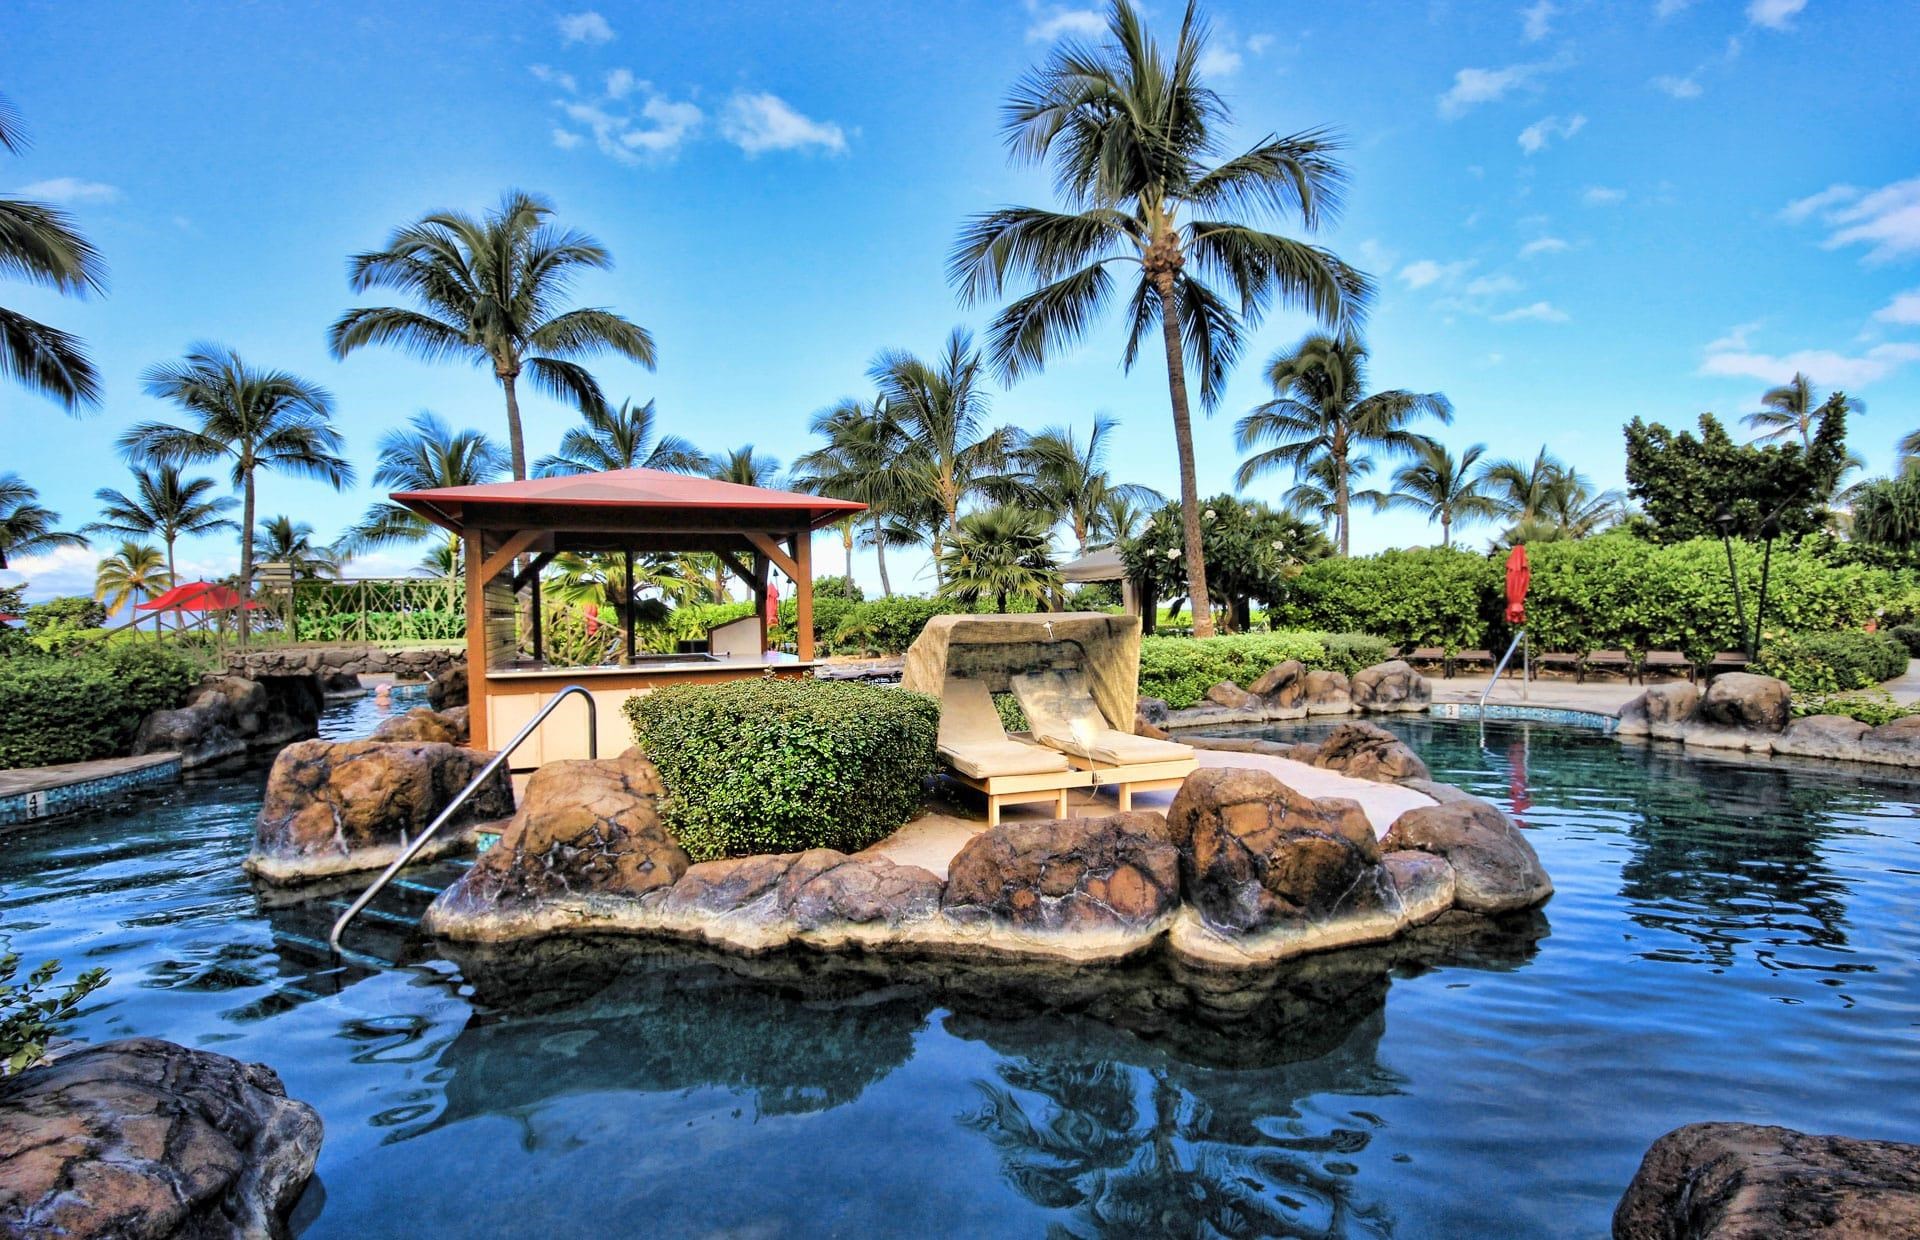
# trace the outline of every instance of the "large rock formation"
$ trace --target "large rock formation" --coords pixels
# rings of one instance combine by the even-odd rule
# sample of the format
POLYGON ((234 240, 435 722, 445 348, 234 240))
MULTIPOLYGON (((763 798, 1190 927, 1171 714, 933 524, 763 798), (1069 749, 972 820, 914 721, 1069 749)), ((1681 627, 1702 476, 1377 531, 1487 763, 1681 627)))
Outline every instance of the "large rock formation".
POLYGON ((1403 660, 1391 660, 1363 669, 1351 679, 1350 694, 1353 705, 1364 712, 1381 713, 1425 711, 1432 699, 1431 683, 1403 660))
POLYGON ((88 1047, 0 1081, 0 1230, 9 1235, 85 1238, 277 1236, 284 1234, 284 1217, 310 1177, 323 1138, 322 1123, 313 1108, 289 1098, 272 1069, 154 1039, 137 1038, 88 1047))
POLYGON ((1714 677, 1698 704, 1695 714, 1698 721, 1710 725, 1777 733, 1785 729, 1790 713, 1791 689, 1785 682, 1774 678, 1743 672, 1731 672, 1714 677))
POLYGON ((1150 943, 1180 899, 1179 853, 1168 838, 1166 820, 1157 812, 1132 812, 1101 818, 1003 824, 974 836, 953 859, 942 904, 948 919, 982 929, 1017 950, 1069 955, 1111 955, 1150 943))
POLYGON ((466 744, 469 740, 469 712, 466 706, 439 711, 425 707, 415 707, 404 714, 385 719, 373 732, 371 739, 386 741, 418 741, 466 744))
POLYGON ((153 712, 140 724, 131 751, 136 755, 161 752, 179 752, 183 769, 192 769, 271 750, 316 734, 324 696, 318 677, 310 674, 267 676, 251 679, 234 675, 204 676, 181 708, 153 712))
POLYGON ((1300 757, 1315 766, 1336 771, 1354 778, 1391 782, 1409 779, 1429 780, 1430 771, 1422 760, 1392 732, 1371 723, 1355 722, 1337 725, 1313 751, 1311 757, 1300 757))
POLYGON ((1784 1128, 1736 1123, 1699 1123, 1677 1128, 1655 1141, 1615 1210, 1612 1232, 1616 1240, 1757 1240, 1775 1237, 1871 1238, 1920 1235, 1920 1145, 1812 1135, 1784 1128))
MULTIPOLYGON (((270 773, 246 869, 268 882, 285 883, 384 867, 468 785, 494 755, 441 742, 331 741, 301 741, 282 750, 270 773)), ((445 854, 463 846, 463 831, 475 824, 501 818, 513 811, 512 789, 505 771, 498 769, 465 805, 459 821, 438 834, 420 854, 421 860, 445 854)))
POLYGON ((1699 703, 1700 693, 1696 686, 1686 681, 1651 686, 1641 695, 1621 708, 1617 732, 1622 735, 1649 735, 1659 739, 1682 739, 1684 726, 1691 720, 1699 703))
POLYGON ((353 675, 391 676, 404 681, 419 682, 443 676, 454 668, 465 669, 464 646, 386 648, 357 642, 336 645, 259 646, 232 652, 228 657, 226 670, 231 674, 253 678, 286 675, 353 675))
POLYGON ((1694 747, 1920 767, 1920 716, 1908 716, 1874 727, 1838 714, 1791 718, 1791 689, 1783 680, 1746 673, 1727 673, 1715 678, 1704 693, 1687 684, 1656 685, 1621 708, 1618 734, 1678 741, 1694 747))
POLYGON ((672 884, 689 870, 690 858, 663 825, 659 802, 665 791, 657 770, 637 747, 613 759, 555 761, 542 766, 528 782, 522 804, 502 830, 501 839, 430 906, 423 923, 429 931, 457 939, 488 940, 540 932, 575 920, 577 901, 594 897, 633 898, 672 884))
POLYGON ((1303 703, 1309 715, 1350 713, 1353 708, 1348 678, 1338 671, 1317 670, 1306 673, 1303 679, 1303 703))
POLYGON ((447 711, 457 707, 469 706, 469 683, 467 670, 463 661, 458 665, 447 668, 434 676, 427 686, 426 691, 430 707, 437 711, 447 711))
POLYGON ((1277 664, 1248 686, 1249 691, 1261 697, 1274 718, 1295 718, 1304 716, 1305 710, 1307 669, 1301 660, 1290 659, 1277 664))
POLYGON ((1471 798, 1407 811, 1397 819, 1380 844, 1387 850, 1416 850, 1444 857, 1453 868, 1456 905, 1469 911, 1490 915, 1536 905, 1552 895, 1552 884, 1533 849, 1513 822, 1493 804, 1471 798))
POLYGON ((853 857, 827 848, 798 853, 727 859, 694 865, 673 885, 647 900, 649 923, 660 929, 748 952, 770 951, 796 941, 819 947, 864 946, 884 949, 912 941, 916 931, 932 922, 940 906, 941 882, 931 871, 877 857, 853 857))

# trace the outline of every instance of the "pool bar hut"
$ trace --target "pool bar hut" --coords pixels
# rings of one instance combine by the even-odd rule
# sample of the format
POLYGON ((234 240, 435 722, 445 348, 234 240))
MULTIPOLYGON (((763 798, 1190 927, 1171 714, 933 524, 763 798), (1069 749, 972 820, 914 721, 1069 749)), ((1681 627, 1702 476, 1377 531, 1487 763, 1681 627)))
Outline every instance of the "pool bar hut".
MULTIPOLYGON (((627 697, 670 684, 711 683, 763 675, 808 676, 814 664, 812 533, 865 507, 854 502, 644 469, 393 493, 392 500, 462 539, 472 744, 482 749, 507 740, 567 684, 582 684, 595 698, 600 755, 624 751, 632 740, 621 707, 627 697), (542 627, 540 572, 560 553, 615 554, 630 559, 653 553, 709 552, 747 585, 756 604, 755 614, 713 631, 705 651, 659 654, 637 651, 629 624, 623 659, 601 666, 554 665, 548 662, 542 627), (768 596, 774 568, 792 580, 797 624, 795 652, 775 651, 769 639, 768 596)), ((588 756, 584 709, 567 704, 556 711, 514 756, 516 769, 558 759, 588 756)))

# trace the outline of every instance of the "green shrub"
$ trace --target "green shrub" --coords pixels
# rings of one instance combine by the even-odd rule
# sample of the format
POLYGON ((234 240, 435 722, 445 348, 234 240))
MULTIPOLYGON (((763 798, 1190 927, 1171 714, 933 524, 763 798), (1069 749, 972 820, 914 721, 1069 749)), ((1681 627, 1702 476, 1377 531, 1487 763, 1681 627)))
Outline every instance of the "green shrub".
POLYGON ((1797 717, 1813 715, 1842 715, 1873 726, 1879 726, 1920 712, 1920 706, 1902 706, 1884 689, 1875 688, 1839 694, 1795 693, 1792 699, 1792 712, 1797 717))
POLYGON ((943 614, 969 613, 972 608, 946 600, 899 596, 863 602, 852 607, 834 631, 832 642, 835 653, 900 654, 907 649, 932 617, 943 614))
POLYGON ((197 677, 196 664, 185 654, 157 643, 130 643, 93 646, 80 653, 59 658, 32 655, 16 656, 0 662, 0 768, 39 766, 125 754, 142 719, 151 711, 178 706, 197 677))
POLYGON ((1270 623, 1291 627, 1377 634, 1391 644, 1440 647, 1450 652, 1483 647, 1489 642, 1488 599, 1498 596, 1505 582, 1501 565, 1487 556, 1459 550, 1431 549, 1412 551, 1392 551, 1371 557, 1323 559, 1304 566, 1269 610, 1270 623))
POLYGON ((1155 636, 1142 638, 1139 691, 1142 695, 1163 698, 1176 710, 1199 703, 1210 686, 1229 678, 1244 686, 1283 660, 1298 659, 1312 668, 1330 667, 1323 635, 1311 632, 1285 631, 1268 633, 1238 634, 1203 640, 1186 637, 1155 636))
POLYGON ((1012 692, 994 694, 992 699, 1004 730, 1008 732, 1020 732, 1029 730, 1029 723, 1017 698, 1012 692))
POLYGON ((28 607, 23 617, 30 633, 37 635, 54 628, 82 629, 98 628, 105 624, 108 610, 101 602, 85 596, 62 596, 28 607))
MULTIPOLYGON (((833 636, 849 614, 860 605, 858 600, 832 595, 816 594, 814 601, 813 629, 817 655, 834 653, 833 636)), ((781 601, 779 607, 778 622, 771 631, 772 640, 777 644, 794 644, 797 640, 797 602, 789 597, 781 601)))
POLYGON ((49 960, 36 967, 25 982, 15 982, 21 958, 15 953, 0 954, 0 1072, 12 1076, 36 1064, 45 1056, 46 1045, 75 1012, 83 999, 107 982, 107 970, 98 967, 86 970, 54 993, 43 994, 60 972, 58 960, 49 960))
POLYGON ((630 698, 625 707, 636 738, 659 769, 670 794, 669 824, 689 854, 699 859, 825 847, 852 853, 885 837, 915 813, 934 769, 939 708, 934 698, 894 688, 849 682, 764 678, 707 686, 677 686, 630 698))
POLYGON ((1350 676, 1363 669, 1386 661, 1392 646, 1386 639, 1365 633, 1329 633, 1320 636, 1326 652, 1324 664, 1318 665, 1350 676))
POLYGON ((1750 670, 1784 680, 1798 693, 1829 694, 1869 688, 1905 673, 1909 657, 1906 646, 1889 634, 1849 630, 1837 632, 1784 634, 1769 640, 1750 670))
POLYGON ((1911 657, 1920 657, 1920 626, 1904 624, 1895 627, 1889 631, 1891 636, 1902 643, 1911 657))

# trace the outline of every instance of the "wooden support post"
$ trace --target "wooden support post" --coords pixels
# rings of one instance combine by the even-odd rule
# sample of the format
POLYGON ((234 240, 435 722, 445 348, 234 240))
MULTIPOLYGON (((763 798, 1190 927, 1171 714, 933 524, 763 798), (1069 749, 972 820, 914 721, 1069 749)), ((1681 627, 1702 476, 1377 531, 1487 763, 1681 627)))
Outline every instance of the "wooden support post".
POLYGON ((794 573, 796 596, 796 637, 798 658, 804 662, 814 659, 812 552, 812 530, 804 530, 795 537, 793 545, 793 558, 798 572, 794 573))
POLYGON ((766 556, 756 552, 752 562, 752 573, 747 581, 755 604, 758 620, 759 648, 763 659, 770 648, 770 635, 766 612, 766 600, 769 580, 770 564, 766 556))
POLYGON ((635 626, 633 622, 634 600, 633 554, 631 550, 623 550, 623 605, 620 612, 621 623, 624 632, 626 664, 630 666, 637 662, 635 626))
POLYGON ((478 531, 464 533, 465 599, 467 642, 467 666, 469 690, 470 742, 476 749, 488 748, 487 671, 485 592, 486 579, 482 575, 485 558, 482 536, 478 531))
POLYGON ((529 582, 531 609, 531 640, 533 657, 538 662, 544 663, 544 626, 540 574, 536 568, 530 575, 529 582))

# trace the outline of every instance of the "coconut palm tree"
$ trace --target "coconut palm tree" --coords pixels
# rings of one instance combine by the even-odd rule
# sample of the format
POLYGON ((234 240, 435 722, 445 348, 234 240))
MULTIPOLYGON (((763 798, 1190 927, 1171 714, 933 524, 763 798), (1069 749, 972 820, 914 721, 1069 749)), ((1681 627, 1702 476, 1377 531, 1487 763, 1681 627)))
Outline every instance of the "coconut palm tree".
POLYGON ((1344 172, 1333 156, 1340 144, 1323 129, 1263 139, 1245 152, 1221 158, 1231 118, 1221 98, 1201 78, 1208 33, 1190 0, 1171 50, 1149 35, 1131 0, 1111 0, 1104 42, 1067 38, 1014 87, 1004 110, 1006 141, 1017 160, 1051 164, 1066 211, 1010 206, 976 216, 965 225, 952 256, 949 274, 967 303, 999 298, 1013 276, 1029 277, 1038 287, 1006 306, 989 329, 994 366, 1007 381, 1043 367, 1050 356, 1083 337, 1115 293, 1114 265, 1137 264, 1127 307, 1123 366, 1131 369, 1149 330, 1157 326, 1166 361, 1196 636, 1212 636, 1190 419, 1188 367, 1197 371, 1202 406, 1216 407, 1245 335, 1275 300, 1305 308, 1331 327, 1352 327, 1372 290, 1367 278, 1324 249, 1265 229, 1291 215, 1310 233, 1336 215, 1344 172))
POLYGON ((656 362, 653 337, 643 328, 606 308, 561 308, 574 279, 582 270, 610 268, 611 254, 591 236, 549 224, 554 209, 545 199, 520 191, 510 191, 498 209, 479 218, 457 211, 436 212, 394 231, 384 249, 354 255, 349 261, 349 281, 355 292, 388 287, 411 295, 420 308, 356 308, 345 313, 330 328, 330 346, 338 359, 368 344, 393 344, 429 361, 457 356, 490 367, 504 392, 513 478, 528 477, 517 382, 524 373, 539 388, 587 412, 605 409, 604 395, 591 373, 572 359, 610 352, 652 368, 656 362))
POLYGON ((1109 416, 1096 416, 1089 437, 1082 444, 1071 427, 1049 427, 1025 439, 1013 454, 1036 498, 1070 528, 1080 555, 1085 554, 1097 532, 1102 506, 1111 494, 1141 505, 1163 506, 1166 498, 1143 484, 1113 482, 1104 464, 1111 434, 1118 422, 1109 416))
MULTIPOLYGON (((1757 431, 1756 442, 1783 443, 1798 438, 1803 449, 1810 450, 1825 399, 1820 396, 1807 375, 1797 371, 1788 382, 1770 389, 1761 398, 1762 409, 1743 416, 1743 423, 1757 431)), ((1865 405, 1853 398, 1843 397, 1841 408, 1849 417, 1864 413, 1865 405)))
POLYGON ((42 553, 66 546, 85 547, 88 541, 80 534, 55 530, 60 515, 38 503, 38 492, 13 473, 0 474, 0 569, 8 568, 8 558, 42 553))
POLYGON ((315 544, 312 539, 314 528, 310 523, 295 520, 284 514, 271 517, 262 523, 253 546, 253 555, 256 562, 289 565, 296 580, 317 580, 339 576, 345 557, 332 546, 315 544))
POLYGON ((655 401, 636 407, 627 399, 616 409, 589 409, 582 411, 582 424, 564 433, 557 453, 540 459, 534 466, 535 476, 546 477, 639 468, 703 475, 711 470, 711 459, 683 437, 657 434, 655 401))
POLYGON ((989 597, 995 599, 998 613, 1007 613, 1011 599, 1026 599, 1038 604, 1063 586, 1050 543, 1053 523, 1048 513, 1028 507, 1002 505, 975 511, 959 519, 941 556, 941 583, 938 596, 970 604, 989 597))
POLYGON ((199 536, 225 531, 237 531, 237 524, 223 515, 239 503, 229 496, 209 496, 217 484, 212 478, 185 478, 177 466, 163 464, 151 469, 133 469, 135 484, 133 496, 107 487, 94 492, 102 507, 102 518, 83 527, 83 532, 117 534, 130 538, 158 536, 164 544, 168 576, 176 578, 175 545, 181 536, 199 536))
POLYGON ((1359 509, 1378 513, 1388 506, 1389 496, 1375 487, 1355 489, 1355 484, 1370 478, 1375 471, 1375 461, 1370 457, 1350 458, 1342 472, 1332 456, 1319 458, 1302 469, 1295 482, 1281 497, 1281 509, 1297 518, 1318 524, 1322 532, 1330 534, 1336 530, 1337 497, 1340 491, 1339 475, 1344 472, 1346 484, 1346 500, 1350 512, 1359 509))
MULTIPOLYGON (((146 393, 173 403, 196 420, 197 426, 182 427, 158 421, 138 424, 121 435, 118 447, 132 459, 158 465, 229 461, 233 486, 241 493, 239 588, 244 599, 251 596, 254 559, 257 474, 262 470, 315 478, 341 491, 355 480, 352 466, 340 455, 343 439, 331 425, 332 399, 324 388, 284 371, 261 370, 248 366, 234 350, 212 344, 197 344, 179 361, 155 365, 143 375, 146 393)), ((241 633, 246 631, 247 611, 240 610, 241 633)))
POLYGON ((1485 468, 1484 479, 1493 493, 1501 515, 1522 523, 1531 522, 1543 512, 1557 487, 1565 491, 1590 491, 1591 485, 1588 479, 1554 456, 1543 446, 1531 462, 1509 459, 1492 462, 1485 468))
MULTIPOLYGON (((78 298, 105 290, 105 268, 95 248, 79 234, 68 214, 49 204, 0 196, 0 271, 78 298)), ((0 307, 0 372, 61 403, 70 413, 99 403, 98 375, 78 338, 10 309, 0 307)), ((13 107, 0 96, 0 149, 19 155, 28 143, 13 107)))
POLYGON ((867 504, 866 517, 848 517, 843 535, 847 557, 847 574, 851 578, 854 526, 864 519, 868 527, 857 540, 875 549, 883 596, 892 597, 885 556, 888 540, 885 523, 903 491, 897 467, 909 444, 904 431, 894 417, 884 396, 865 402, 850 397, 814 415, 810 429, 827 443, 795 460, 794 483, 804 490, 867 504))
MULTIPOLYGON (((1125 493, 1108 491, 1101 498, 1092 523, 1093 540, 1089 545, 1089 550, 1115 546, 1137 536, 1151 515, 1150 509, 1141 501, 1125 493)), ((1164 505, 1165 499, 1154 492, 1152 502, 1155 507, 1164 505)))
MULTIPOLYGON (((126 540, 121 543, 115 553, 101 560, 97 566, 94 598, 104 603, 110 613, 116 613, 130 601, 144 601, 162 594, 174 584, 174 577, 161 550, 149 544, 126 540)), ((156 613, 154 617, 154 632, 160 632, 162 618, 156 613)))
POLYGON ((868 371, 884 397, 890 413, 906 437, 907 449, 900 457, 896 475, 904 492, 895 506, 901 515, 912 511, 928 534, 936 567, 945 542, 955 529, 961 506, 972 498, 1008 499, 1021 488, 1008 467, 1022 440, 1017 429, 988 427, 990 405, 984 361, 969 332, 957 327, 949 336, 942 352, 931 362, 897 349, 880 353, 868 371))
POLYGON ((765 488, 777 488, 782 485, 781 462, 776 458, 757 454, 754 445, 746 444, 710 461, 708 475, 715 479, 740 485, 765 488))
MULTIPOLYGON (((506 455, 479 430, 467 429, 456 432, 434 413, 422 409, 410 419, 410 429, 391 429, 380 439, 378 464, 372 477, 373 484, 401 492, 483 484, 495 480, 509 468, 506 455)), ((399 542, 415 542, 444 532, 413 511, 389 500, 373 503, 359 523, 347 530, 340 545, 356 552, 399 542)), ((447 535, 457 557, 458 535, 447 535)))
POLYGON ((1288 466, 1296 478, 1327 486, 1338 554, 1349 555, 1352 482, 1371 468, 1370 453, 1377 450, 1396 456, 1414 452, 1420 437, 1407 426, 1425 415, 1447 424, 1452 418, 1452 407, 1443 394, 1398 390, 1367 392, 1368 349, 1356 337, 1315 332, 1269 361, 1267 378, 1276 396, 1240 419, 1235 430, 1239 450, 1259 449, 1241 463, 1235 484, 1243 489, 1262 474, 1288 466))
POLYGON ((1413 457, 1394 473, 1390 505, 1412 509, 1441 524, 1443 548, 1450 548, 1453 524, 1493 518, 1499 511, 1498 502, 1485 491, 1485 468, 1480 465, 1487 450, 1485 444, 1471 444, 1457 460, 1442 443, 1423 435, 1413 447, 1413 457))

